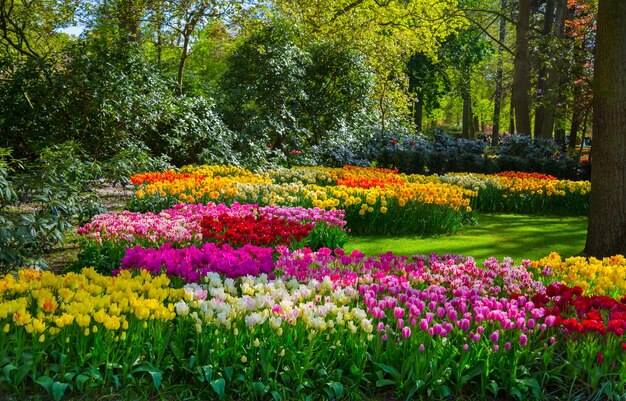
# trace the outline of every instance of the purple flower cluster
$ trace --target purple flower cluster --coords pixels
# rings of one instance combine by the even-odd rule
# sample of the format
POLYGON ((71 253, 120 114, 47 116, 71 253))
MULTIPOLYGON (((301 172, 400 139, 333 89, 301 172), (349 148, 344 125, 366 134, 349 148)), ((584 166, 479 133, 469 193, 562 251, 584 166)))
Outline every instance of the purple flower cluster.
MULTIPOLYGON (((181 249, 172 248, 171 244, 166 244, 158 249, 144 248, 138 246, 127 249, 120 269, 144 269, 155 275, 164 273, 170 276, 180 277, 186 282, 199 282, 208 272, 215 272, 233 278, 248 275, 256 276, 265 273, 269 273, 274 269, 273 248, 262 248, 250 245, 246 245, 238 249, 234 249, 230 246, 225 244, 220 246, 212 243, 207 243, 199 248, 192 246, 181 249)), ((119 271, 112 272, 115 276, 119 271)))

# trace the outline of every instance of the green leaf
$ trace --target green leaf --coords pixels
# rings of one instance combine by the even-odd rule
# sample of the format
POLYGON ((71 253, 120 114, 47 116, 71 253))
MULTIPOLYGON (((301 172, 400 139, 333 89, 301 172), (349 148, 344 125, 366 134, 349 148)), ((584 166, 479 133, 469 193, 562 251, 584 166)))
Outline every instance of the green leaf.
POLYGON ((380 363, 377 363, 376 365, 386 372, 390 374, 395 378, 393 379, 399 379, 401 376, 400 372, 393 367, 392 366, 380 363))
POLYGON ((221 400, 223 398, 225 391, 225 380, 222 378, 218 379, 216 379, 209 382, 211 386, 221 400))
POLYGON ((483 369, 482 363, 469 371, 461 377, 461 380, 463 384, 467 384, 469 382, 474 378, 482 373, 483 369))
POLYGON ((443 385, 438 388, 439 394, 441 398, 447 398, 451 396, 452 392, 450 388, 447 385, 443 385))
POLYGON ((233 372, 233 368, 231 367, 228 367, 224 368, 224 374, 226 378, 226 380, 230 381, 232 380, 233 372))
POLYGON ((17 367, 15 365, 11 364, 7 364, 7 365, 3 367, 3 372, 6 379, 10 382, 11 380, 11 373, 16 370, 17 370, 17 367))
POLYGON ((423 380, 419 379, 418 379, 412 389, 408 394, 406 398, 408 401, 408 399, 412 399, 413 395, 423 387, 425 383, 423 380))
POLYGON ((330 382, 326 384, 333 390, 333 391, 336 398, 341 397, 344 389, 342 384, 337 382, 330 382))
POLYGON ((52 394, 55 401, 59 401, 63 396, 65 392, 68 387, 68 384, 55 381, 52 385, 52 394))
POLYGON ((378 387, 382 387, 390 385, 395 385, 396 383, 395 381, 387 379, 379 379, 381 380, 377 380, 376 385, 378 387))
POLYGON ((34 382, 38 384, 44 388, 48 394, 50 394, 52 389, 52 386, 54 382, 54 380, 48 376, 39 376, 34 382))
POLYGON ((523 399, 523 396, 521 392, 517 387, 513 387, 510 392, 511 396, 515 397, 516 399, 521 400, 523 399))
POLYGON ((150 364, 145 364, 139 367, 138 367, 133 370, 133 373, 143 372, 147 372, 152 378, 154 387, 157 389, 159 388, 162 380, 162 371, 155 367, 150 364))
POLYGON ((496 396, 497 395, 499 391, 499 387, 497 383, 496 382, 492 380, 489 384, 487 388, 491 391, 494 396, 496 396))
POLYGON ((269 387, 265 386, 265 384, 261 382, 253 382, 252 384, 252 388, 256 397, 261 398, 262 398, 269 389, 269 387))
POLYGON ((86 382, 90 379, 90 377, 84 374, 81 374, 76 377, 76 383, 79 391, 82 392, 84 391, 84 386, 86 382))

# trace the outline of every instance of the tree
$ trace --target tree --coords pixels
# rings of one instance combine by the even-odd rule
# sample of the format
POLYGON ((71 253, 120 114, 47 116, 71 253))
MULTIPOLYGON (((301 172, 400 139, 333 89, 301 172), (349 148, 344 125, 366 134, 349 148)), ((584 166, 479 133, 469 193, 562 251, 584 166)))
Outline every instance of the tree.
POLYGON ((592 188, 590 204, 589 223, 585 253, 590 256, 604 257, 616 254, 626 254, 626 45, 626 3, 622 0, 600 0, 598 8, 596 56, 593 87, 593 105, 594 109, 593 124, 593 151, 592 188))
POLYGON ((0 0, 0 43, 6 53, 14 52, 23 57, 40 60, 48 55, 52 51, 58 47, 54 40, 60 36, 55 30, 69 25, 74 19, 75 12, 80 2, 79 0, 62 0, 51 3, 41 0, 0 0))
POLYGON ((592 94, 593 60, 593 47, 595 43, 595 36, 597 9, 597 2, 593 0, 569 0, 568 5, 570 12, 566 24, 565 36, 571 43, 573 58, 569 81, 572 87, 572 98, 570 136, 568 146, 571 150, 576 147, 576 142, 580 129, 584 128, 587 117, 591 112, 592 94))
POLYGON ((262 24, 249 34, 227 59, 228 68, 221 80, 222 95, 220 99, 227 124, 232 129, 248 139, 240 147, 259 146, 285 152, 296 149, 300 150, 316 145, 344 126, 357 119, 366 107, 372 79, 370 70, 364 63, 363 56, 357 52, 340 47, 332 42, 319 42, 302 45, 302 33, 286 19, 276 19, 262 24))
POLYGON ((378 107, 379 118, 384 129, 386 118, 397 108, 404 116, 412 99, 408 96, 405 68, 410 56, 418 52, 434 58, 439 44, 450 34, 467 25, 462 11, 457 6, 457 0, 442 0, 435 2, 427 0, 274 0, 281 12, 303 29, 305 40, 310 41, 330 40, 345 48, 365 54, 367 62, 375 72, 376 84, 373 94, 378 107))
POLYGON ((440 53, 440 57, 449 65, 451 69, 456 70, 458 76, 457 83, 457 88, 461 95, 463 102, 462 135, 465 138, 474 137, 476 128, 474 122, 474 114, 472 111, 472 101, 471 78, 472 72, 490 53, 492 49, 489 42, 485 39, 480 31, 473 27, 462 30, 455 34, 449 36, 442 46, 440 53))
POLYGON ((528 43, 528 35, 530 19, 531 0, 519 0, 518 11, 518 16, 516 28, 516 39, 514 65, 513 88, 512 100, 515 111, 515 123, 518 134, 531 135, 530 120, 530 108, 529 101, 530 79, 530 67, 528 43))
POLYGON ((240 1, 207 0, 171 0, 166 3, 169 9, 167 13, 169 14, 170 27, 174 30, 182 42, 180 45, 181 50, 177 70, 178 95, 183 96, 183 82, 185 65, 189 55, 192 38, 197 28, 202 26, 209 20, 224 16, 238 7, 240 1))
POLYGON ((415 53, 410 59, 407 65, 407 69, 409 78, 409 92, 414 95, 413 110, 413 118, 416 131, 422 131, 422 124, 424 111, 428 114, 440 106, 440 99, 446 92, 450 90, 450 83, 446 73, 444 63, 438 63, 422 53, 415 53))
POLYGON ((497 145, 499 141, 500 121, 501 106, 503 95, 503 45, 506 33, 506 19, 504 15, 507 5, 507 0, 501 0, 500 11, 502 15, 499 17, 498 56, 497 67, 495 81, 494 104, 493 119, 493 123, 491 143, 493 146, 497 145))

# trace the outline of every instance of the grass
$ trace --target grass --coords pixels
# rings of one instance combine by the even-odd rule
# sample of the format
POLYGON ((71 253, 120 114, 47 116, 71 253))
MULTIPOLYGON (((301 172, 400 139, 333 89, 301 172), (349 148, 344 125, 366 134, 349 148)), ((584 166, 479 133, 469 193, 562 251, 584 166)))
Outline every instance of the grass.
POLYGON ((554 217, 502 214, 475 214, 478 225, 465 227, 458 235, 422 238, 414 236, 393 236, 351 235, 349 243, 344 248, 349 251, 357 249, 369 256, 393 250, 394 254, 410 256, 414 254, 447 253, 460 254, 474 257, 478 262, 494 255, 499 259, 510 255, 517 263, 523 259, 538 259, 554 251, 559 252, 562 256, 567 257, 578 254, 583 250, 586 238, 587 217, 554 217))

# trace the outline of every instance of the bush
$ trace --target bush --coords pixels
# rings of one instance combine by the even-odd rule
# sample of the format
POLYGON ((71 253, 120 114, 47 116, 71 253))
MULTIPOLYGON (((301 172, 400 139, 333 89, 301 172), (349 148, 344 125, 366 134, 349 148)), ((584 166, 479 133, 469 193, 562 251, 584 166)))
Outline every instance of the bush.
POLYGON ((83 159, 79 148, 76 143, 67 143, 62 145, 44 149, 35 162, 17 171, 18 164, 7 149, 1 151, 2 159, 0 163, 0 226, 0 271, 4 272, 24 266, 37 267, 47 267, 42 256, 58 243, 65 241, 65 232, 72 227, 74 223, 81 223, 104 210, 88 187, 89 180, 93 179, 100 169, 96 164, 83 159))

